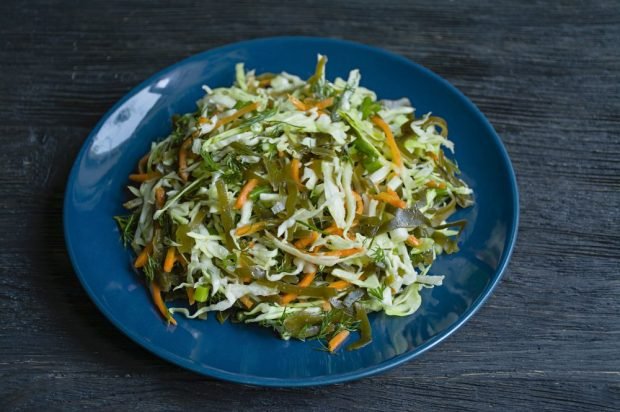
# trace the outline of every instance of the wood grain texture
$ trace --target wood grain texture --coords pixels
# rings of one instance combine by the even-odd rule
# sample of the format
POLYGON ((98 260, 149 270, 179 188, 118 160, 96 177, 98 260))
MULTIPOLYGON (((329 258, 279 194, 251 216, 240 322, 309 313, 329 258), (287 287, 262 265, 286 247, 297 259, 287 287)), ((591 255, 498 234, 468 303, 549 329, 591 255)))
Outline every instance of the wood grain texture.
POLYGON ((2 269, 0 280, 0 408, 9 410, 102 408, 156 410, 220 409, 225 410, 612 410, 620 405, 620 238, 617 227, 620 217, 620 6, 617 1, 454 1, 422 0, 414 2, 328 1, 236 1, 232 7, 216 1, 3 1, 0 7, 0 137, 2 145, 0 183, 0 261, 2 269), (89 131, 111 105, 150 74, 196 52, 243 39, 286 34, 313 35, 350 39, 398 52, 426 66, 456 85, 487 115, 507 146, 519 181, 522 213, 519 238, 508 272, 489 302, 466 326, 429 353, 386 374, 351 383, 308 389, 268 390, 214 381, 172 366, 138 347, 113 327, 91 303, 75 277, 65 251, 61 221, 63 191, 70 166, 89 131))

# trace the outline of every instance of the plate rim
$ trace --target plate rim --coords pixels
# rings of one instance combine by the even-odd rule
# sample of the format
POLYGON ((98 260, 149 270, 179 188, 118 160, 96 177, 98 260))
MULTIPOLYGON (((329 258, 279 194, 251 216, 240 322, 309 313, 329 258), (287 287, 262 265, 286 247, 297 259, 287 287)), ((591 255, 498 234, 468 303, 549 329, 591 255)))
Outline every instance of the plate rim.
POLYGON ((65 245, 76 276, 94 304, 107 319, 126 336, 143 348, 169 362, 202 375, 237 383, 269 387, 302 387, 327 385, 355 380, 385 372, 419 356, 437 345, 461 327, 481 308, 497 286, 506 271, 516 243, 520 215, 518 186, 515 172, 507 151, 501 139, 488 120, 476 105, 456 87, 439 75, 419 64, 399 54, 378 47, 341 39, 307 36, 274 36, 257 38, 227 44, 206 50, 189 56, 154 73, 127 92, 102 116, 84 140, 71 168, 64 193, 63 212, 63 226, 65 245), (88 147, 107 119, 124 103, 156 79, 186 64, 205 58, 210 54, 223 52, 259 43, 288 42, 325 42, 347 47, 351 47, 397 60, 433 78, 455 93, 456 97, 473 110, 485 129, 492 137, 500 151, 502 163, 506 165, 511 188, 513 213, 507 237, 507 247, 491 281, 479 296, 457 321, 418 347, 380 363, 345 373, 299 378, 273 378, 230 372, 206 365, 195 363, 166 350, 136 334, 105 308, 91 287, 80 269, 79 260, 72 246, 68 217, 68 212, 71 202, 69 194, 74 188, 80 165, 88 147))

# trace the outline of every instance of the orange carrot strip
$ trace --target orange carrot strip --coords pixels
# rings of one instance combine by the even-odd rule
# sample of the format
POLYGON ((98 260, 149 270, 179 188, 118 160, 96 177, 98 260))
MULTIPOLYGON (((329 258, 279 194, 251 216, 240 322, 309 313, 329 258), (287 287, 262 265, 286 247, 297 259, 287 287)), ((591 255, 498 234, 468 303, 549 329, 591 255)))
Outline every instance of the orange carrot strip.
POLYGON ((192 305, 195 303, 194 292, 194 288, 192 287, 185 287, 188 299, 190 305, 192 305))
POLYGON ((314 279, 316 275, 316 272, 307 272, 302 279, 298 284, 299 287, 306 287, 310 285, 314 279))
POLYGON ((252 178, 247 182, 241 190, 237 199, 234 205, 235 209, 240 209, 245 203, 251 191, 256 187, 258 183, 258 179, 252 178))
POLYGON ((164 272, 169 273, 171 272, 173 267, 176 260, 176 256, 175 247, 169 247, 166 254, 164 262, 163 267, 164 272))
POLYGON ((383 131, 386 136, 386 142, 389 148, 392 155, 392 160, 393 162, 399 170, 403 168, 402 156, 394 138, 393 134, 389 126, 381 117, 377 116, 372 116, 371 121, 383 131))
POLYGON ((219 119, 214 127, 214 130, 241 117, 246 114, 252 112, 258 108, 258 103, 254 102, 247 105, 230 115, 219 119))
POLYGON ((193 142, 193 138, 189 136, 182 144, 179 149, 178 158, 178 173, 180 177, 181 177, 183 181, 187 181, 189 177, 187 170, 186 172, 187 166, 187 158, 189 149, 193 142))
POLYGON ((257 232, 261 230, 265 227, 266 223, 264 222, 256 222, 258 223, 253 223, 242 226, 236 229, 235 234, 238 236, 244 236, 252 234, 257 232))
POLYGON ((347 257, 353 255, 362 251, 362 249, 360 248, 351 248, 349 249, 333 250, 326 252, 322 253, 323 256, 328 256, 347 257))
POLYGON ((310 251, 311 253, 315 253, 319 251, 324 248, 324 245, 320 245, 313 247, 310 251))
POLYGON ((386 192, 382 192, 374 196, 374 199, 380 201, 390 204, 395 207, 400 208, 406 208, 406 202, 400 199, 398 195, 393 191, 389 190, 386 192))
POLYGON ((141 174, 145 173, 146 167, 150 154, 150 152, 148 152, 139 160, 138 165, 138 170, 140 174, 141 174))
MULTIPOLYGON (((316 275, 316 272, 308 272, 310 273, 306 273, 297 286, 302 287, 306 287, 310 285, 314 279, 316 275)), ((280 304, 285 305, 296 299, 298 295, 293 293, 287 293, 281 297, 280 304)))
POLYGON ((153 179, 161 177, 161 173, 157 172, 147 172, 149 173, 131 174, 129 176, 129 180, 136 182, 144 182, 153 179))
POLYGON ((208 120, 206 117, 201 116, 198 118, 198 122, 200 125, 205 124, 209 121, 208 120))
POLYGON ((291 103, 299 110, 301 111, 305 111, 309 110, 309 107, 305 104, 295 97, 291 95, 288 95, 288 98, 291 103))
POLYGON ((356 201, 356 214, 360 214, 360 216, 363 212, 364 206, 363 201, 361 197, 356 191, 352 191, 352 193, 356 201))
POLYGON ((263 79, 259 80, 259 87, 265 87, 270 85, 272 79, 263 79))
POLYGON ((291 161, 291 176, 298 186, 303 187, 303 186, 300 179, 300 171, 301 163, 298 158, 293 158, 291 161))
POLYGON ((148 260, 149 255, 152 253, 153 247, 152 242, 149 242, 144 248, 135 260, 134 265, 135 268, 140 268, 145 266, 148 260))
POLYGON ((186 259, 183 255, 184 254, 178 254, 177 258, 177 262, 179 262, 184 269, 186 269, 188 265, 188 263, 186 259))
POLYGON ((320 101, 313 105, 313 107, 318 109, 321 110, 331 106, 334 104, 334 98, 332 97, 330 97, 320 101))
POLYGON ((151 281, 151 291, 152 297, 156 306, 159 310, 163 317, 171 324, 176 325, 177 323, 176 321, 170 313, 163 300, 161 295, 161 291, 159 287, 155 281, 151 281))
POLYGON ((155 202, 157 210, 162 209, 165 203, 165 191, 163 187, 159 186, 155 191, 155 202))
POLYGON ((351 284, 348 282, 344 280, 340 280, 332 282, 328 285, 329 288, 340 289, 344 289, 350 286, 351 284))
POLYGON ((328 348, 330 352, 333 352, 346 340, 350 333, 348 330, 342 330, 342 331, 335 335, 328 343, 328 348))
POLYGON ((430 157, 436 162, 438 161, 438 156, 434 152, 428 151, 427 150, 426 155, 430 157))
POLYGON ((291 293, 287 293, 280 298, 280 304, 282 305, 286 305, 290 303, 292 301, 297 298, 298 295, 291 293))
POLYGON ((411 246, 414 247, 416 247, 420 245, 420 241, 414 235, 410 235, 406 240, 406 243, 411 246))
POLYGON ((244 306, 248 309, 252 308, 254 306, 254 302, 246 295, 243 296, 239 298, 239 299, 244 306))
POLYGON ((446 187, 446 183, 444 182, 437 182, 432 180, 427 182, 424 185, 430 188, 434 188, 445 189, 446 187))
POLYGON ((315 242, 318 238, 320 233, 316 232, 311 232, 311 234, 298 240, 294 243, 294 246, 299 249, 303 249, 315 242))
POLYGON ((341 236, 343 235, 343 229, 340 228, 336 226, 335 221, 334 223, 322 231, 327 234, 341 236))

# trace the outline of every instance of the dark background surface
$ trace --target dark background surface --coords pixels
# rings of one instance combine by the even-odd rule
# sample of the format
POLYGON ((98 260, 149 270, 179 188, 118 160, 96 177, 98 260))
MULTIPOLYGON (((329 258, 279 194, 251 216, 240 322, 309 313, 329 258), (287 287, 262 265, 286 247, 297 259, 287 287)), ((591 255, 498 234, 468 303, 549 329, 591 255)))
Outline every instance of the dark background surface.
POLYGON ((0 6, 0 208, 0 263, 0 409, 139 408, 153 410, 223 409, 250 410, 364 410, 611 409, 620 405, 620 237, 617 226, 620 219, 620 5, 617 1, 560 2, 460 1, 449 2, 301 1, 237 1, 229 6, 209 1, 107 1, 94 2, 60 1, 3 2, 0 6), (235 385, 196 375, 160 360, 126 338, 101 315, 78 283, 66 254, 61 223, 63 193, 69 169, 85 137, 105 111, 133 87, 153 73, 189 55, 227 43, 257 37, 297 34, 344 38, 386 48, 426 66, 458 87, 485 113, 505 143, 516 171, 521 195, 520 235, 510 266, 493 296, 468 324, 432 351, 383 375, 329 387, 277 390, 235 385))

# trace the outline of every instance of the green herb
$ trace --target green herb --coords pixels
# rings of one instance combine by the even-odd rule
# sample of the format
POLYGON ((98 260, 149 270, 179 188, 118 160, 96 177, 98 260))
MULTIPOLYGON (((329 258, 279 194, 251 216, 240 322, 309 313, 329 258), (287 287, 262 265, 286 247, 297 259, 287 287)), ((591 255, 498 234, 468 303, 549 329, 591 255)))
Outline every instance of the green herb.
POLYGON ((325 234, 327 233, 313 224, 297 220, 296 223, 297 223, 308 228, 321 234, 325 234))
POLYGON ((208 171, 214 172, 220 170, 220 165, 216 162, 215 161, 212 156, 210 152, 206 152, 202 154, 203 162, 203 164, 208 171))
POLYGON ((386 288, 385 284, 380 286, 380 287, 372 289, 368 289, 368 294, 373 297, 381 301, 383 300, 383 294, 386 288))
POLYGON ((126 247, 133 242, 134 234, 136 230, 138 221, 136 213, 124 216, 114 216, 114 220, 116 221, 118 226, 121 233, 121 238, 124 246, 126 247))
POLYGON ((252 190, 249 196, 251 200, 256 201, 260 198, 260 194, 265 193, 269 193, 272 189, 268 186, 258 186, 252 190))
POLYGON ((145 265, 143 268, 143 272, 149 281, 154 281, 155 277, 159 271, 159 265, 157 261, 153 256, 149 256, 145 265))
POLYGON ((338 309, 334 308, 324 314, 319 330, 316 336, 316 338, 322 341, 326 341, 343 330, 353 331, 357 330, 359 323, 352 314, 343 309, 338 309))
POLYGON ((384 248, 377 247, 371 250, 371 257, 375 263, 384 263, 386 259, 385 252, 384 248))
POLYGON ((361 104, 359 109, 362 114, 362 119, 365 120, 374 115, 381 109, 381 105, 377 102, 372 100, 368 95, 363 100, 361 104))

